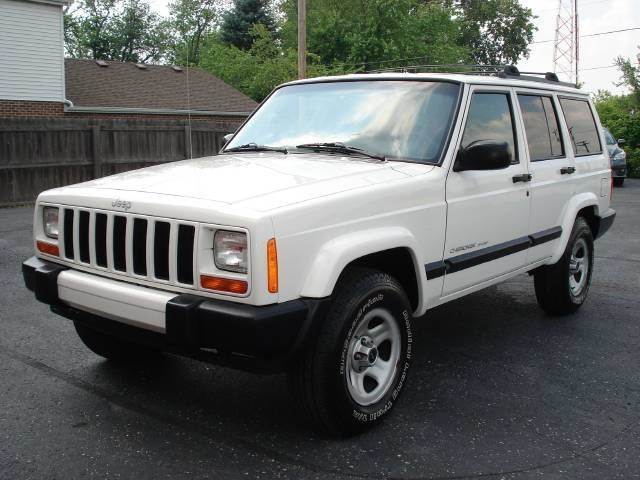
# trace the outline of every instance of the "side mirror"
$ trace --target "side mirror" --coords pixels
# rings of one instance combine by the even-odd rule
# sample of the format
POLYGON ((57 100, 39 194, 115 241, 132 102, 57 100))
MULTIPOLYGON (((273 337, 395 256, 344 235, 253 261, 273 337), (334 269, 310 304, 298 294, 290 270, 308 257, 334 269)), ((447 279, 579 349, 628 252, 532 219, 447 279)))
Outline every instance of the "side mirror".
POLYGON ((225 135, 224 134, 223 140, 225 145, 229 142, 234 135, 234 133, 230 133, 225 135))
POLYGON ((617 140, 617 144, 620 146, 624 145, 626 142, 626 140, 622 138, 618 139, 617 140))
POLYGON ((460 150, 457 155, 453 170, 456 171, 479 170, 492 170, 503 169, 509 167, 512 161, 512 157, 509 151, 509 145, 505 142, 499 142, 492 140, 479 140, 472 143, 465 148, 460 150))

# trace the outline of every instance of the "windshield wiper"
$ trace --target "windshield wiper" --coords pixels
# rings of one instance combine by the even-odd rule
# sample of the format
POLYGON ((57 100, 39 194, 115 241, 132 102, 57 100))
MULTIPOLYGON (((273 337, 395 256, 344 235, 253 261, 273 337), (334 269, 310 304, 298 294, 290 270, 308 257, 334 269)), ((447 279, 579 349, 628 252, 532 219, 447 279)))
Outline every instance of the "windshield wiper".
POLYGON ((225 149, 224 152, 245 152, 243 151, 254 152, 265 151, 280 152, 285 154, 289 153, 287 149, 283 147, 276 147, 265 145, 260 145, 253 142, 235 147, 225 149))
POLYGON ((341 142, 323 142, 319 143, 310 143, 297 145, 296 148, 301 149, 308 149, 316 151, 325 151, 348 154, 359 154, 374 159, 382 161, 386 161, 386 157, 368 152, 361 148, 347 145, 341 142))

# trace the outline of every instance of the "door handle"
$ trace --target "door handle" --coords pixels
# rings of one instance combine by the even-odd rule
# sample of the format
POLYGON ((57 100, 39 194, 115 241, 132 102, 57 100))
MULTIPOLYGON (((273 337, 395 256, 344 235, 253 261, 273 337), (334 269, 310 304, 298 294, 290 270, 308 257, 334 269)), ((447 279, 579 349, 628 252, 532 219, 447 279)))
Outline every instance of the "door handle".
POLYGON ((560 173, 563 174, 573 174, 575 171, 575 167, 569 166, 571 167, 565 167, 561 168, 560 173))
POLYGON ((512 177, 513 183, 524 182, 529 182, 533 179, 531 174, 519 174, 521 175, 516 175, 512 177))

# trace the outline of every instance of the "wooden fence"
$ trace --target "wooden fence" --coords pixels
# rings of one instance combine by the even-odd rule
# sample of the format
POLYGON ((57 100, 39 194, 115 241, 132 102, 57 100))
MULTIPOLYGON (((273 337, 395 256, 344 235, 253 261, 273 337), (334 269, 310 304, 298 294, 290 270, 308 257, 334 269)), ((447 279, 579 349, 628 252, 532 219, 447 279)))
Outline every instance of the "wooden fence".
POLYGON ((223 145, 223 136, 233 130, 236 125, 207 122, 192 122, 190 127, 185 121, 171 120, 93 120, 73 118, 27 119, 0 118, 0 206, 33 201, 42 190, 80 182, 136 168, 193 157, 215 155, 223 145))

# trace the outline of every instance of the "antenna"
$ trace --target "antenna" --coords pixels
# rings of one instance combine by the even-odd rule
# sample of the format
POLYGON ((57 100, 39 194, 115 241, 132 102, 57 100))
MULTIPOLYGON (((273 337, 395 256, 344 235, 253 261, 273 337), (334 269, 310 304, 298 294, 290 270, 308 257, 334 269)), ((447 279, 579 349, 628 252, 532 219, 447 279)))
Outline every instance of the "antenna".
POLYGON ((187 38, 185 42, 186 44, 187 59, 186 64, 186 83, 187 105, 188 128, 189 130, 189 158, 193 160, 193 150, 192 131, 191 118, 190 95, 189 70, 190 68, 189 58, 190 54, 189 45, 189 41, 187 38))
POLYGON ((558 9, 556 19, 556 25, 553 54, 554 73, 573 83, 578 84, 579 80, 579 43, 578 20, 578 0, 558 0, 558 9))

